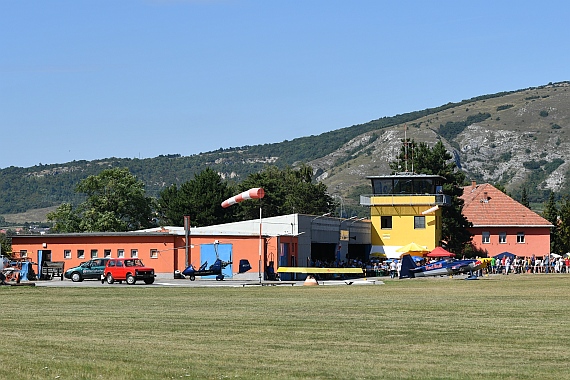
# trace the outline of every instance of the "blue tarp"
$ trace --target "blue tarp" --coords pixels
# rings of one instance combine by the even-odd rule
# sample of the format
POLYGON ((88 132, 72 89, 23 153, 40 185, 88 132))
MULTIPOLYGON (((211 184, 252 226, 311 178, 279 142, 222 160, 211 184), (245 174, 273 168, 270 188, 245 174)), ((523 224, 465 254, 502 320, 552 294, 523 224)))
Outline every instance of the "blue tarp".
POLYGON ((29 280, 28 277, 29 270, 31 263, 27 262, 23 262, 21 265, 20 274, 20 280, 24 281, 28 281, 29 280))
POLYGON ((500 259, 501 261, 503 257, 507 257, 512 260, 512 259, 516 257, 516 255, 512 253, 505 251, 495 256, 494 255, 495 259, 500 259))

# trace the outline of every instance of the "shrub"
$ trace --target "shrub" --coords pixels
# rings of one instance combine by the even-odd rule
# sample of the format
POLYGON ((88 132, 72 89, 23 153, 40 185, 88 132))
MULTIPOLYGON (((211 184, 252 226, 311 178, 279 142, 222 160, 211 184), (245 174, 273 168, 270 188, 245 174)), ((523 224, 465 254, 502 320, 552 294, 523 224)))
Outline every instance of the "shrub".
POLYGON ((508 109, 514 107, 514 105, 510 104, 505 104, 507 105, 502 105, 497 107, 497 111, 500 111, 508 109))

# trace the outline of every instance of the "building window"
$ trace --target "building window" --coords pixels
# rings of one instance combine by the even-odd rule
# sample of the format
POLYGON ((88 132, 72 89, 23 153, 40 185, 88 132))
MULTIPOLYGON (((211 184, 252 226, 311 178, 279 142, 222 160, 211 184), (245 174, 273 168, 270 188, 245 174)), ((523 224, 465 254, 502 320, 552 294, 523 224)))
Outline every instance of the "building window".
POLYGON ((414 229, 425 229, 425 216, 414 216, 414 229))
POLYGON ((82 259, 84 259, 85 255, 84 254, 84 250, 82 250, 78 249, 77 252, 77 258, 82 259))
POLYGON ((517 243, 525 243, 525 234, 524 232, 521 232, 517 233, 517 243))
POLYGON ((131 249, 131 258, 138 258, 138 250, 136 249, 131 249))
POLYGON ((71 250, 64 250, 64 259, 71 259, 71 250))
POLYGON ((381 229, 392 229, 392 216, 381 216, 381 229))
POLYGON ((506 232, 499 232, 499 243, 502 244, 506 244, 507 242, 507 236, 506 232))
POLYGON ((109 249, 105 249, 104 252, 104 258, 110 258, 111 256, 111 250, 109 249))
POLYGON ((482 244, 490 244, 490 232, 486 231, 483 231, 482 234, 482 244))
POLYGON ((96 249, 92 249, 91 252, 91 256, 92 260, 93 258, 97 258, 98 256, 98 250, 96 249))
POLYGON ((124 249, 118 249, 117 252, 117 257, 120 258, 124 258, 124 249))
POLYGON ((156 249, 151 249, 150 252, 150 258, 154 258, 154 259, 158 258, 158 250, 156 249))
POLYGON ((26 258, 27 256, 27 250, 20 250, 20 258, 26 258))

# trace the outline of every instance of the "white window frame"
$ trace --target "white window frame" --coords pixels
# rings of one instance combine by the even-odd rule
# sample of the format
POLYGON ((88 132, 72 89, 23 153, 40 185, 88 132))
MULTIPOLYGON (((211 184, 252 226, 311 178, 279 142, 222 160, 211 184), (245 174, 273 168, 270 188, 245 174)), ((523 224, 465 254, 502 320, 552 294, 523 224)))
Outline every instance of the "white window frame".
POLYGON ((507 233, 505 232, 499 232, 498 238, 499 240, 499 244, 506 244, 507 242, 507 233))
POLYGON ((482 244, 490 244, 490 232, 488 231, 483 231, 482 234, 482 244))
POLYGON ((63 252, 63 255, 64 259, 71 259, 72 257, 71 250, 67 249, 66 248, 63 252))
POLYGON ((117 249, 117 257, 120 258, 124 258, 125 256, 125 250, 123 249, 117 249))
POLYGON ((156 249, 150 249, 150 258, 153 259, 158 259, 158 250, 156 249))
POLYGON ((111 258, 112 256, 112 250, 110 249, 104 249, 104 252, 103 257, 106 258, 111 258))
POLYGON ((525 242, 525 233, 523 232, 518 232, 517 235, 517 243, 520 244, 524 244, 525 242))
POLYGON ((84 259, 85 257, 85 251, 82 249, 78 249, 77 252, 77 258, 80 259, 84 259))
POLYGON ((98 258, 98 249, 91 249, 90 251, 90 255, 91 259, 98 258))
POLYGON ((138 258, 138 249, 131 249, 131 258, 138 258))

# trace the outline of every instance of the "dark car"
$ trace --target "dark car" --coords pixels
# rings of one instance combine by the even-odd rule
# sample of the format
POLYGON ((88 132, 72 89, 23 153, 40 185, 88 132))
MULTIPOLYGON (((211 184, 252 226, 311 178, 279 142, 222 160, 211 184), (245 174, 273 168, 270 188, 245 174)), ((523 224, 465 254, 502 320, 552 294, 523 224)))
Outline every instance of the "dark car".
POLYGON ((80 282, 86 279, 100 279, 104 272, 106 264, 111 258, 99 258, 97 259, 93 259, 86 262, 82 263, 78 266, 67 270, 64 274, 64 278, 70 279, 74 282, 80 282))

